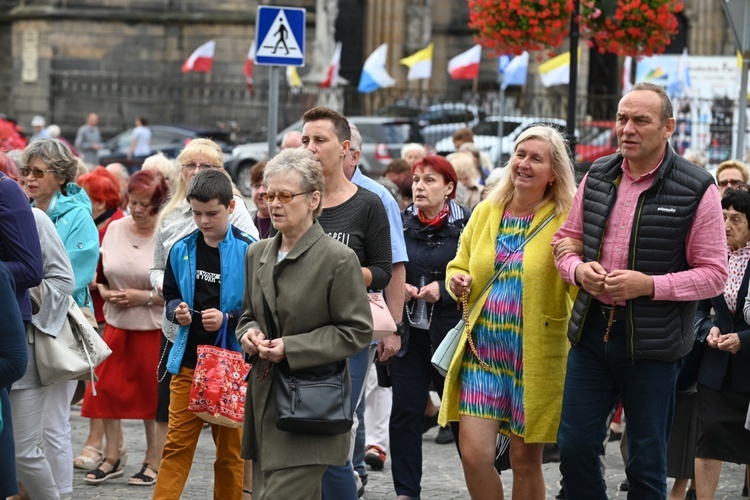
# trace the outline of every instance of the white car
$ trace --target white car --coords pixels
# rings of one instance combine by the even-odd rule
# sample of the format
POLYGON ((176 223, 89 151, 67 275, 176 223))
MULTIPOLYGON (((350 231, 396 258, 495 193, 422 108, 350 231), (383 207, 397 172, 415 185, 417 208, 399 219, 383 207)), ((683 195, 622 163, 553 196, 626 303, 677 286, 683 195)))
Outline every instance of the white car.
MULTIPOLYGON (((472 128, 474 135, 474 144, 487 153, 495 166, 503 166, 511 154, 514 142, 521 132, 534 125, 543 124, 550 124, 562 132, 564 132, 566 124, 565 120, 554 118, 549 118, 518 116, 508 116, 503 118, 503 133, 501 139, 498 134, 499 116, 490 116, 472 128)), ((451 137, 447 137, 435 143, 435 148, 438 154, 446 155, 456 151, 451 137)))

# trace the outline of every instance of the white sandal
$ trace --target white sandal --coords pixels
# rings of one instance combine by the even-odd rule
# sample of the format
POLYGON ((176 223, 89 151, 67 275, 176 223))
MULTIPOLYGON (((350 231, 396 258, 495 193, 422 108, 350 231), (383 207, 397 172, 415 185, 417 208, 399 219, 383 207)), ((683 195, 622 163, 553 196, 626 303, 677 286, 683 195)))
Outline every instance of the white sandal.
POLYGON ((103 451, 87 444, 86 446, 84 446, 81 454, 73 459, 73 464, 74 468, 86 470, 94 470, 100 466, 104 460, 104 456, 103 451), (97 457, 88 456, 83 454, 84 449, 97 454, 97 457))

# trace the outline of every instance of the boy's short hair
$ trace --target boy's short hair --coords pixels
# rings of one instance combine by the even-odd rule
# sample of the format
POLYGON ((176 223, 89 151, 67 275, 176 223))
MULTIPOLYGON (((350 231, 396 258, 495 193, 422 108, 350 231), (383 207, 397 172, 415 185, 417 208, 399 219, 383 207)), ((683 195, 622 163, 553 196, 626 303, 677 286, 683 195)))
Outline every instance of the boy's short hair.
POLYGON ((233 198, 233 191, 231 182, 222 170, 202 170, 196 173, 191 180, 187 191, 186 198, 189 203, 193 199, 201 202, 206 203, 214 199, 218 200, 220 204, 228 208, 233 198))

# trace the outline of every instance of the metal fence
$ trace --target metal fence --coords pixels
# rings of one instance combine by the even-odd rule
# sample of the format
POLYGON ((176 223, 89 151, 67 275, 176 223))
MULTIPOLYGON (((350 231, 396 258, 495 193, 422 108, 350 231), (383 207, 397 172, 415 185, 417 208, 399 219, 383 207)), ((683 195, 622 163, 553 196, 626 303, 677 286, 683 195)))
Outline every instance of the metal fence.
MULTIPOLYGON (((210 75, 189 74, 179 78, 151 75, 98 74, 65 71, 52 73, 50 122, 60 125, 65 136, 72 136, 90 111, 98 112, 103 134, 108 137, 130 127, 135 116, 148 117, 151 123, 165 123, 216 126, 238 130, 237 141, 262 141, 267 137, 268 89, 265 81, 251 92, 241 80, 212 80, 210 75)), ((283 128, 299 119, 305 110, 320 104, 331 106, 349 115, 385 114, 392 116, 422 117, 426 141, 432 144, 453 133, 457 126, 473 126, 488 116, 497 115, 500 109, 499 94, 496 90, 473 91, 456 87, 440 91, 409 88, 389 88, 362 95, 352 85, 329 90, 308 84, 300 89, 291 89, 282 83, 279 96, 279 129, 283 128)), ((675 101, 675 113, 678 125, 674 140, 675 148, 681 153, 687 148, 702 150, 713 165, 732 156, 732 143, 736 139, 737 105, 731 98, 675 101)), ((567 96, 563 89, 534 94, 514 90, 507 92, 504 115, 566 119, 567 96)), ((614 119, 619 96, 582 96, 577 99, 577 122, 614 119)))

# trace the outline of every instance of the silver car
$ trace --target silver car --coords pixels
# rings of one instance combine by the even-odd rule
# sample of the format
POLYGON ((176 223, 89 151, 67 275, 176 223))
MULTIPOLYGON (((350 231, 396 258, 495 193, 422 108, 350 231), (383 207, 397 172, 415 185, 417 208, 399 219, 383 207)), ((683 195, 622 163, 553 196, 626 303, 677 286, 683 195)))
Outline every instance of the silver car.
MULTIPOLYGON (((422 142, 414 120, 403 118, 365 116, 347 117, 358 129, 363 139, 360 167, 365 174, 371 177, 381 176, 386 165, 391 161, 400 157, 400 150, 403 145, 409 142, 422 142)), ((257 142, 242 145, 235 147, 232 153, 232 160, 226 168, 244 196, 251 196, 250 169, 258 162, 268 160, 268 142, 257 142)), ((300 120, 285 129, 276 136, 279 145, 284 134, 291 131, 302 131, 302 121, 300 120)))

